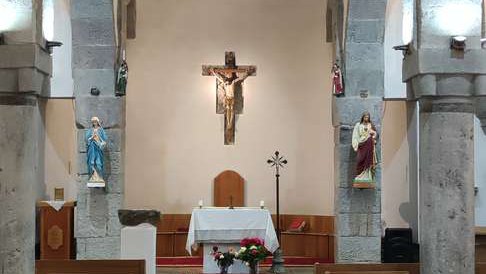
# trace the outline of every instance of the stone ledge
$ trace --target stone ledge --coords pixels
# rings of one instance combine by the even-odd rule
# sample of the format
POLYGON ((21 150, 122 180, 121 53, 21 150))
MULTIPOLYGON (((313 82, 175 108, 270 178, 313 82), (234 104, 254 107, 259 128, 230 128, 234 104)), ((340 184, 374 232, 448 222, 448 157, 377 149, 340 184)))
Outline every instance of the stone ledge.
POLYGON ((121 224, 127 226, 136 226, 143 223, 147 223, 151 224, 156 227, 160 220, 160 212, 156 210, 139 210, 119 209, 118 212, 118 216, 121 224))
POLYGON ((19 45, 0 45, 0 60, 3 60, 0 63, 0 68, 16 69, 21 68, 35 68, 44 73, 45 74, 50 75, 52 72, 52 63, 50 54, 42 49, 39 45, 35 44, 23 44, 19 45))

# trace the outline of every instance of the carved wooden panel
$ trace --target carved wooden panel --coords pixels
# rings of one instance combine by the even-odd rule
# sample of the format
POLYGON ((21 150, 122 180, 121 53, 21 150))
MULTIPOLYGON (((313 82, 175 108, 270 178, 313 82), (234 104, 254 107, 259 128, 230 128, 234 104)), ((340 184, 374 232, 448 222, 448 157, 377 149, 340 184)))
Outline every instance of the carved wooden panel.
POLYGON ((244 180, 237 172, 230 170, 226 170, 221 173, 215 178, 214 183, 214 194, 213 198, 214 202, 214 206, 219 207, 227 207, 231 205, 238 207, 244 207, 244 180))

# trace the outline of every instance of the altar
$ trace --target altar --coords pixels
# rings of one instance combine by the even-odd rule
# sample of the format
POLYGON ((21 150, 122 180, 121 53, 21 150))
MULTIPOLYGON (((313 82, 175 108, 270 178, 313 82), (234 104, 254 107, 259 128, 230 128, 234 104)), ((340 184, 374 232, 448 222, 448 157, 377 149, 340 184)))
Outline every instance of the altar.
MULTIPOLYGON (((248 237, 258 237, 264 240, 266 249, 273 253, 279 246, 277 237, 269 211, 265 209, 244 207, 231 209, 227 208, 216 208, 197 208, 193 210, 190 222, 186 246, 186 250, 191 254, 193 248, 197 248, 197 244, 203 243, 204 249, 204 254, 203 259, 204 263, 203 270, 204 273, 218 273, 219 269, 211 254, 213 245, 217 245, 221 251, 226 252, 229 247, 239 251, 239 243, 241 239, 248 237)), ((229 273, 248 273, 248 269, 241 261, 236 260, 234 265, 229 269, 229 273)))

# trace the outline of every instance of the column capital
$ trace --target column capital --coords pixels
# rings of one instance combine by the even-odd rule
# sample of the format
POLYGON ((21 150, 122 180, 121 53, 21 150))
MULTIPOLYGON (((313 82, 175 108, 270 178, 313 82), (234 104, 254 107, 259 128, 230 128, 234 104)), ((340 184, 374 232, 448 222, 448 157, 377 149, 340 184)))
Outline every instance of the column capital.
POLYGON ((407 83, 407 88, 408 98, 413 99, 418 99, 425 96, 482 96, 486 95, 486 64, 480 60, 486 60, 486 50, 478 49, 472 49, 464 54, 461 58, 451 57, 453 53, 450 49, 411 49, 411 53, 404 58, 403 65, 403 81, 407 83))
POLYGON ((420 108, 421 112, 442 112, 465 113, 474 113, 475 109, 473 97, 449 96, 427 96, 419 98, 420 108))

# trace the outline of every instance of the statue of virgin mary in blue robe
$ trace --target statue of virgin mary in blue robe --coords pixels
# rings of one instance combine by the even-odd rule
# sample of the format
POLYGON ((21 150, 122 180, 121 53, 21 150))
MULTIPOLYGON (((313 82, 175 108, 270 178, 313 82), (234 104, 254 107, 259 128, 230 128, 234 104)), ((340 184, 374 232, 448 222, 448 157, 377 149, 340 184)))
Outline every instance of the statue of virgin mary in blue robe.
POLYGON ((106 143, 107 138, 98 118, 93 116, 91 119, 92 124, 91 128, 87 130, 85 138, 87 146, 87 161, 89 178, 89 182, 101 183, 104 184, 104 178, 103 180, 104 170, 104 150, 106 143))

